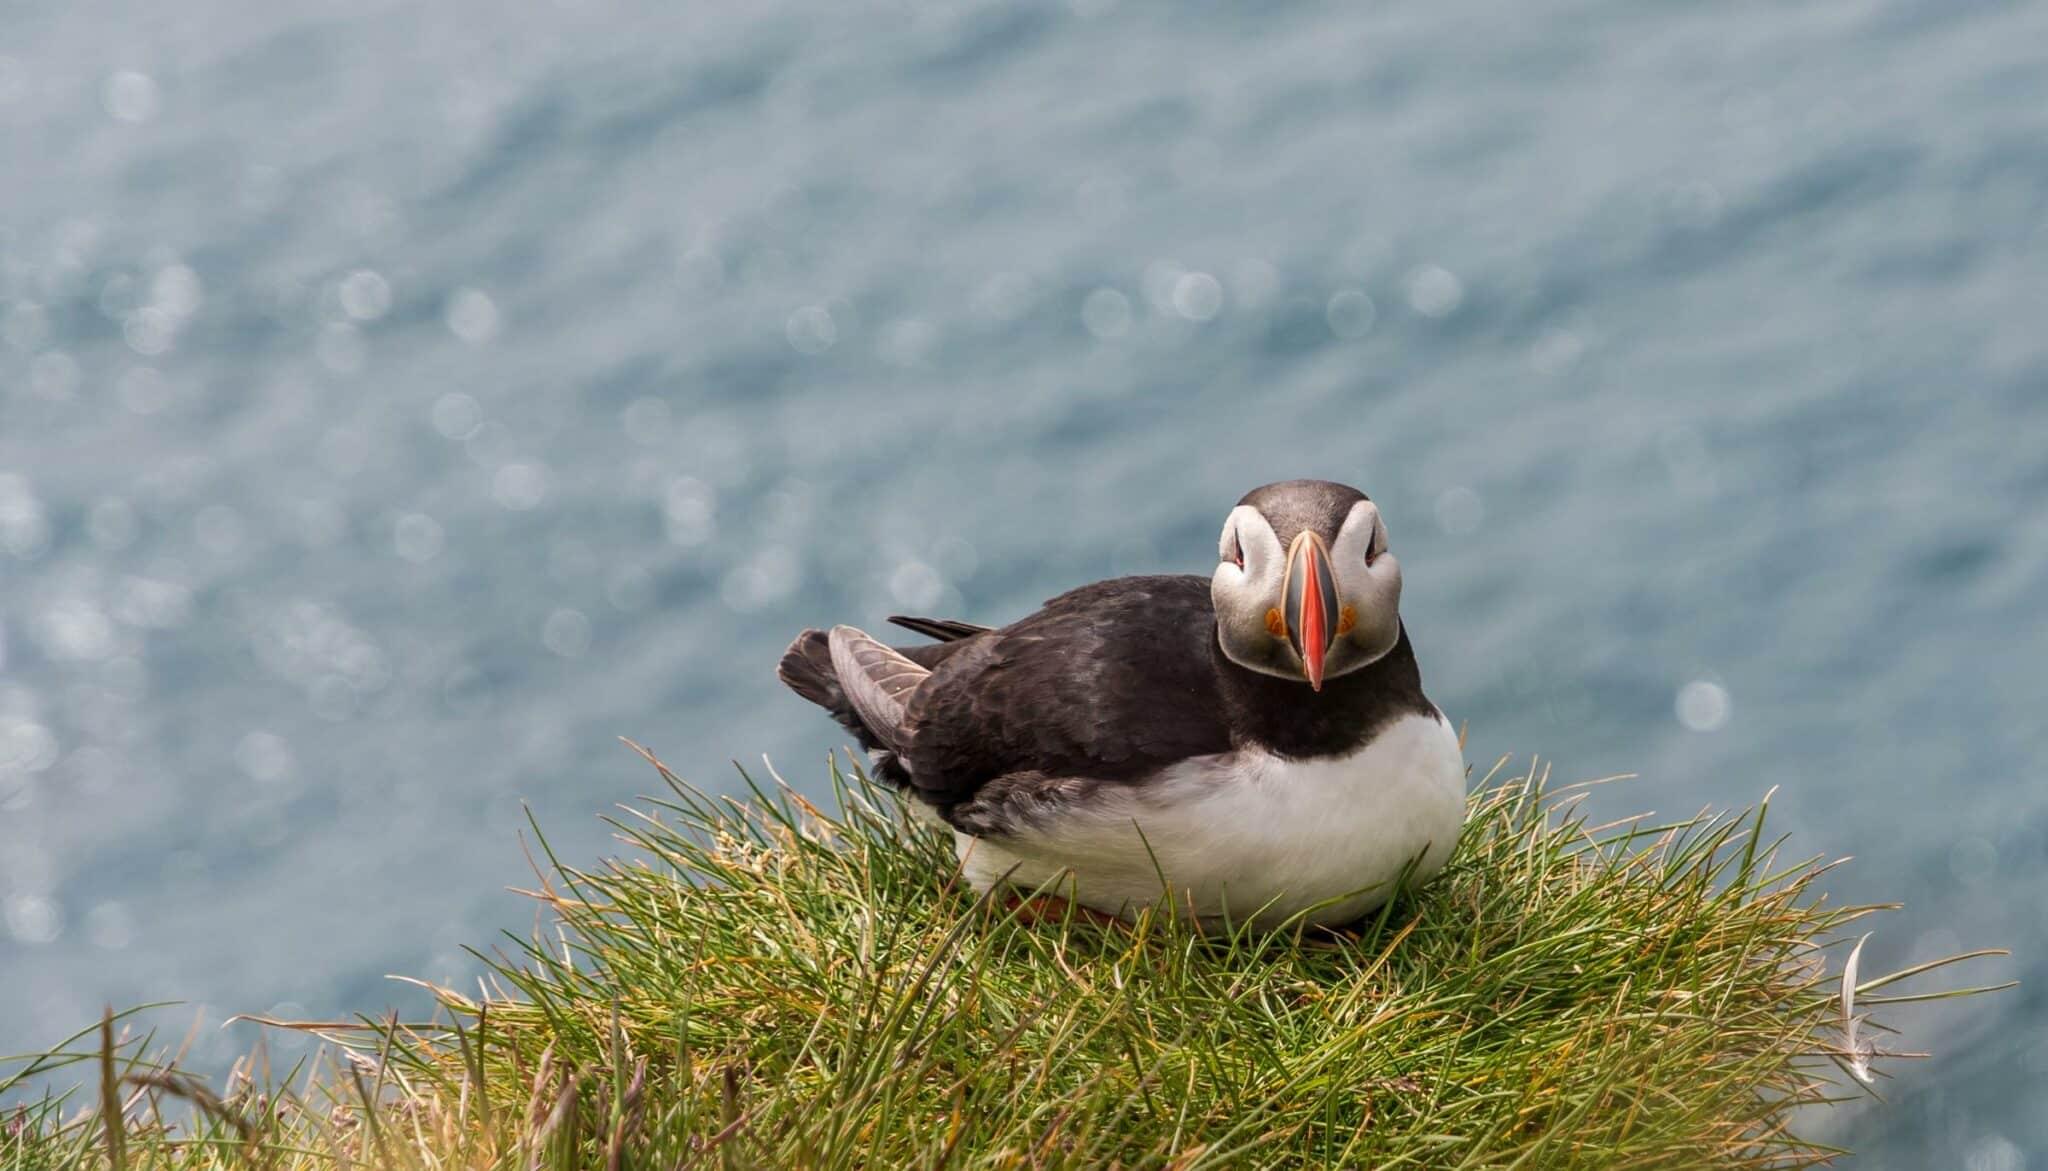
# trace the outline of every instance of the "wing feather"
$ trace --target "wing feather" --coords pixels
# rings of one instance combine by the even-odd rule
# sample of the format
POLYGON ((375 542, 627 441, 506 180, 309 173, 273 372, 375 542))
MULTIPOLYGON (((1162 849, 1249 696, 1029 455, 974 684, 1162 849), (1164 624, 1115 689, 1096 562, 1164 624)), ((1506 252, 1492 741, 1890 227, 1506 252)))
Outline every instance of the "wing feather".
POLYGON ((958 620, 898 615, 889 616, 888 621, 895 625, 941 642, 949 642, 989 632, 992 628, 958 620))
POLYGON ((934 675, 907 702, 906 721, 916 732, 903 751, 919 795, 944 811, 972 800, 983 785, 1022 773, 1110 782, 1134 781, 1184 757, 1226 751, 1232 746, 1218 698, 1211 652, 1215 632, 1207 580, 1193 577, 1136 577, 1099 583, 1056 597, 1038 612, 999 630, 944 645, 960 649, 934 665, 934 675))
POLYGON ((932 672, 856 628, 844 625, 834 627, 827 638, 834 671, 852 706, 866 726, 890 749, 901 751, 909 741, 905 710, 911 697, 932 672))

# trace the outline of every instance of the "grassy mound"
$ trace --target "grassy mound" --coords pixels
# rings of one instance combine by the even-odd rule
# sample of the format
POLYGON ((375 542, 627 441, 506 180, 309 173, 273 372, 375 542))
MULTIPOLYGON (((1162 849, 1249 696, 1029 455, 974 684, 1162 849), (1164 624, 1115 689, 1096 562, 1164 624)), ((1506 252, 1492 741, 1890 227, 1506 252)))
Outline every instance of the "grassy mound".
MULTIPOLYGON (((1108 927, 1082 918, 1034 923, 960 885, 948 840, 907 819, 860 777, 834 774, 839 810, 828 815, 787 790, 743 802, 700 796, 655 762, 671 791, 613 822, 638 857, 582 872, 553 859, 535 895, 554 910, 557 930, 492 960, 491 989, 476 999, 438 988, 444 1022, 319 1028, 335 1045, 323 1061, 276 1080, 238 1076, 216 1097, 115 1025, 0 1073, 0 1095, 71 1065, 99 1087, 90 1109, 48 1096, 0 1119, 0 1165, 31 1167, 781 1168, 786 1167, 1619 1167, 1808 1165, 1830 1154, 1788 1130, 1799 1109, 1847 1091, 1838 990, 1820 949, 1869 908, 1831 907, 1814 893, 1815 862, 1780 866, 1758 811, 1661 825, 1588 826, 1537 771, 1482 785, 1452 865, 1357 932, 1206 933, 1166 915, 1108 927)), ((1867 993, 1931 966, 1863 981, 1857 1007, 1887 1001, 1867 993)))

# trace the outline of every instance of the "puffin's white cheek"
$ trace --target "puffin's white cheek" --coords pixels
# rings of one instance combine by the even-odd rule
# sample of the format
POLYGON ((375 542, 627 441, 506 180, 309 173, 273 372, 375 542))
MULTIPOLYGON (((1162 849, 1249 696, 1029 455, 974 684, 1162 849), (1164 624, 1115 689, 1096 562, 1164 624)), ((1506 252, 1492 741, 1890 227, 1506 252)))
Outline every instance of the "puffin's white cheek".
POLYGON ((1367 568, 1367 578, 1372 595, 1380 605, 1397 606, 1401 591, 1401 575, 1399 563, 1391 554, 1383 554, 1367 568))

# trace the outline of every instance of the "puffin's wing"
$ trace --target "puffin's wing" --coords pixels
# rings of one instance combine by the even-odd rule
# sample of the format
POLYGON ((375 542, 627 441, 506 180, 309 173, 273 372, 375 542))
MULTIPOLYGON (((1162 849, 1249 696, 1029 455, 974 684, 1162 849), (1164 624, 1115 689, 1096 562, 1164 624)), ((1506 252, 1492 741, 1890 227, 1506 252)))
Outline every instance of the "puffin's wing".
POLYGON ((951 652, 908 700, 905 724, 912 734, 902 748, 913 784, 926 800, 944 810, 969 802, 990 782, 1022 775, 1135 783, 1180 759, 1230 750, 1229 728, 1220 707, 1211 652, 1215 635, 1208 580, 1194 577, 1134 577, 1098 583, 1055 598, 1039 611, 1007 627, 945 645, 951 652))
POLYGON ((895 625, 941 642, 949 642, 988 632, 992 628, 958 620, 897 615, 889 616, 888 621, 895 625))
POLYGON ((929 678, 932 672, 856 628, 842 624, 833 628, 828 637, 831 664, 849 702, 866 726, 890 749, 901 750, 909 740, 905 709, 912 694, 929 678))

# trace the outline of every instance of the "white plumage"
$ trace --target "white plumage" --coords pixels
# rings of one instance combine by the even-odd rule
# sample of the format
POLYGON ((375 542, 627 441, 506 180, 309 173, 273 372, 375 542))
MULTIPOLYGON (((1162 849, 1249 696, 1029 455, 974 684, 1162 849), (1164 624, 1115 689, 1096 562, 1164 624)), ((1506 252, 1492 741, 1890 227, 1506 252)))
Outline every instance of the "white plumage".
POLYGON ((1192 758, 1139 785, 1106 789, 1001 842, 956 833, 956 849, 968 879, 980 891, 1006 880, 1012 887, 1037 888, 1127 915, 1160 899, 1162 874, 1171 882, 1177 907, 1203 919, 1272 925, 1327 899, 1306 921, 1329 924, 1347 923, 1382 904, 1412 861, 1411 883, 1439 871, 1455 844, 1465 814, 1465 767, 1456 734, 1440 713, 1404 717, 1347 758, 1290 760, 1255 750, 1192 758))

